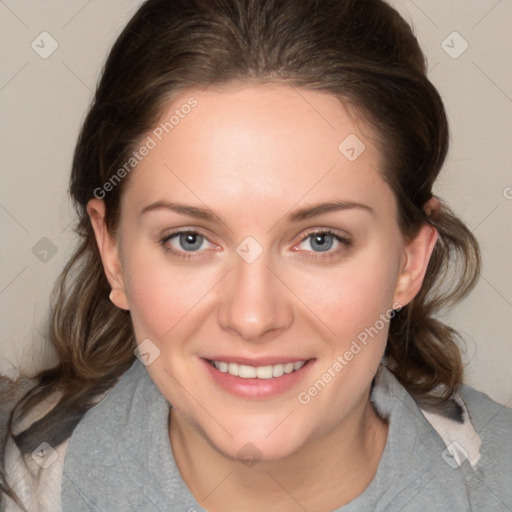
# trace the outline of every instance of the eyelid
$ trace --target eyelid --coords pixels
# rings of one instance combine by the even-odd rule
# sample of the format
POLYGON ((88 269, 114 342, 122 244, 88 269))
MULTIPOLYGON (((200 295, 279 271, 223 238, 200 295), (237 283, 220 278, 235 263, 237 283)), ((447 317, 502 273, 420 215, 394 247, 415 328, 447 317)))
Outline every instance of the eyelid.
POLYGON ((187 251, 175 249, 174 247, 167 245, 170 240, 183 234, 192 233, 200 236, 210 244, 218 247, 218 245, 211 241, 209 237, 203 234, 201 229, 188 227, 180 227, 163 234, 158 237, 157 244, 162 247, 165 253, 182 260, 194 260, 198 258, 211 257, 211 251, 202 250, 200 251, 187 251))
MULTIPOLYGON (((306 258, 322 260, 326 261, 341 256, 341 252, 353 246, 352 237, 347 233, 332 228, 320 227, 315 227, 308 229, 300 235, 300 239, 292 246, 292 251, 299 252, 296 246, 304 242, 314 234, 332 235, 343 247, 341 249, 316 252, 305 250, 301 251, 309 255, 306 258)), ((209 239, 211 238, 203 233, 201 228, 189 227, 181 227, 160 236, 158 241, 163 246, 165 251, 175 255, 184 259, 189 259, 201 257, 206 252, 211 252, 206 250, 190 251, 179 250, 171 248, 166 245, 169 240, 183 234, 190 233, 198 235, 212 245, 220 247, 209 239)))
POLYGON ((353 237, 346 232, 332 228, 324 227, 316 227, 314 228, 310 228, 300 235, 299 243, 303 241, 313 234, 318 234, 316 233, 325 234, 330 234, 336 237, 338 237, 351 242, 353 237))
POLYGON ((190 227, 181 227, 177 228, 171 228, 168 230, 164 230, 162 234, 158 238, 165 238, 169 239, 180 234, 190 233, 197 234, 201 236, 211 242, 209 236, 209 235, 204 234, 202 228, 190 227))
POLYGON ((301 235, 300 240, 292 247, 292 251, 297 252, 304 252, 307 259, 321 261, 319 262, 327 263, 334 260, 338 260, 348 253, 346 252, 353 249, 354 244, 351 236, 346 233, 342 234, 337 230, 330 228, 312 228, 301 235), (340 246, 336 249, 332 250, 330 248, 326 251, 301 250, 296 247, 303 243, 315 234, 330 235, 337 241, 340 246))

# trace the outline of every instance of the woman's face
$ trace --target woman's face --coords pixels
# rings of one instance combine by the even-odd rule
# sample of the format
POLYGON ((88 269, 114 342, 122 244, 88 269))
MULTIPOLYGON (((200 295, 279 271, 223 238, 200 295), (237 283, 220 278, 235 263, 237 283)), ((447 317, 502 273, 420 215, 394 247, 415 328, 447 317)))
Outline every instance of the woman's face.
POLYGON ((148 149, 139 151, 140 162, 132 172, 122 198, 118 256, 114 245, 101 251, 117 305, 129 309, 138 342, 152 380, 182 418, 222 453, 237 458, 252 450, 265 459, 277 459, 296 452, 309 442, 346 421, 368 403, 369 387, 383 355, 392 309, 405 305, 417 291, 426 265, 428 246, 423 252, 405 244, 397 224, 396 203, 392 192, 379 173, 383 163, 366 126, 355 118, 333 95, 278 85, 258 85, 183 93, 172 101, 158 125, 143 142, 148 149))

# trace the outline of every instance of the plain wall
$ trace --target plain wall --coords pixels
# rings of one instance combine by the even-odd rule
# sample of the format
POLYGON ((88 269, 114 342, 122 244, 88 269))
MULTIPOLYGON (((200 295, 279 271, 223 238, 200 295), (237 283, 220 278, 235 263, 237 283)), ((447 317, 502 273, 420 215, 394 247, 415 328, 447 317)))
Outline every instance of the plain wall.
MULTIPOLYGON (((74 244, 74 236, 70 227, 73 213, 67 196, 68 176, 76 138, 108 49, 140 2, 123 0, 93 1, 56 0, 45 2, 8 0, 0 3, 2 67, 0 77, 2 185, 0 191, 0 221, 3 246, 0 270, 1 348, 0 372, 13 376, 18 366, 28 373, 52 364, 54 355, 43 337, 51 289, 74 244), (59 47, 48 56, 55 43, 59 47)), ((512 2, 508 0, 392 0, 392 4, 412 23, 429 62, 429 77, 443 96, 451 127, 451 147, 443 173, 434 192, 446 200, 467 224, 481 243, 483 266, 480 282, 470 297, 443 317, 461 332, 466 344, 466 382, 483 391, 499 402, 512 406, 512 277, 512 79, 510 50, 512 46, 512 2)))

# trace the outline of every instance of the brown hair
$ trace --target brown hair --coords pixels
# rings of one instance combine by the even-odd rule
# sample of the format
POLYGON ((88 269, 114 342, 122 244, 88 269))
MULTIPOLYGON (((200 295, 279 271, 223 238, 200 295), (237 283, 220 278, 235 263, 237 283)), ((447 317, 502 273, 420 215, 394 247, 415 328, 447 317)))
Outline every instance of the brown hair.
MULTIPOLYGON (((477 242, 469 230, 443 203, 439 212, 429 219, 423 211, 448 150, 448 125, 442 100, 426 74, 426 60, 410 27, 397 12, 382 0, 149 0, 142 4, 116 41, 108 57, 91 106, 78 139, 71 172, 70 191, 77 210, 78 247, 59 278, 53 294, 49 338, 58 353, 60 364, 36 375, 37 384, 12 413, 9 429, 16 413, 22 415, 54 391, 64 392, 54 408, 29 428, 13 438, 23 454, 31 452, 43 439, 55 447, 69 437, 96 395, 110 388, 134 360, 135 341, 129 312, 118 309, 109 301, 109 289, 85 206, 98 187, 102 187, 127 160, 145 134, 155 126, 163 107, 172 96, 189 88, 203 88, 241 81, 256 83, 275 82, 328 92, 356 106, 375 128, 386 163, 381 173, 393 190, 398 202, 399 226, 406 237, 413 236, 424 222, 431 222, 440 232, 420 294, 391 320, 386 354, 395 375, 410 392, 427 399, 439 384, 441 401, 449 397, 462 381, 462 365, 456 332, 433 317, 442 307, 453 304, 469 292, 478 279, 480 260, 477 242)), ((115 234, 119 218, 120 199, 127 177, 105 195, 108 228, 115 234)))

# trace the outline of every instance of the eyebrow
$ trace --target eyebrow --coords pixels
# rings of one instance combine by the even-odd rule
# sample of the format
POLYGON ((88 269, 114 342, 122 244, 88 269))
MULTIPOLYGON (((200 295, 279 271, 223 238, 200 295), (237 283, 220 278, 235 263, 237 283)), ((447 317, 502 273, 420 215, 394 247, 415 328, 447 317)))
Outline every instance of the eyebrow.
MULTIPOLYGON (((348 201, 329 201, 298 209, 287 216, 288 222, 295 223, 328 213, 336 211, 341 211, 355 209, 359 209, 374 214, 375 212, 370 206, 360 203, 348 201)), ((141 211, 140 215, 157 210, 169 210, 179 214, 212 222, 217 222, 224 223, 223 220, 209 209, 161 200, 153 203, 147 206, 141 211)))
POLYGON ((222 219, 215 214, 210 209, 203 208, 165 201, 157 201, 145 207, 140 214, 141 216, 146 213, 157 210, 169 210, 179 214, 184 215, 204 220, 222 222, 222 219))
POLYGON ((374 214, 374 210, 369 206, 361 203, 346 201, 331 201, 303 208, 295 211, 288 216, 288 221, 293 223, 305 220, 331 212, 355 209, 359 209, 374 214))

